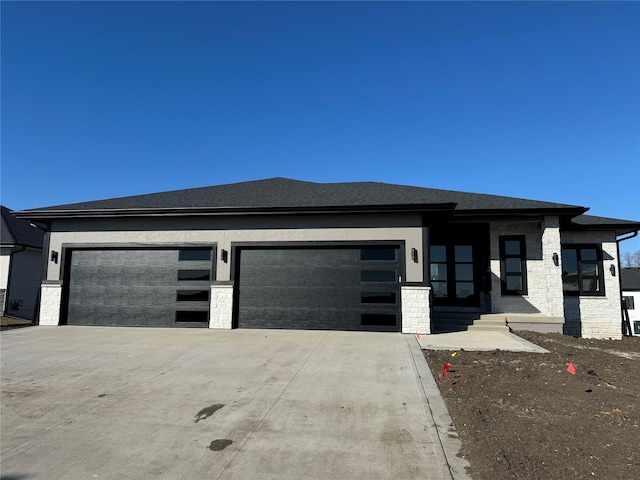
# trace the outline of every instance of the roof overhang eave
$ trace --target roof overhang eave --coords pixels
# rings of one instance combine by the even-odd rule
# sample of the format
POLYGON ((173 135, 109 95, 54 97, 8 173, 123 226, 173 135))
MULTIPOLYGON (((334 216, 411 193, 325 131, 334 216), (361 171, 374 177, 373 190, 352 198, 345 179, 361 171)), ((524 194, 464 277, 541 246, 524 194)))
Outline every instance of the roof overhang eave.
POLYGON ((455 209, 456 203, 441 203, 435 204, 366 205, 362 206, 329 206, 307 207, 231 207, 225 208, 193 207, 162 209, 147 208, 133 209, 55 210, 31 210, 15 212, 16 217, 30 220, 47 222, 54 219, 85 218, 143 217, 205 216, 256 215, 289 215, 312 214, 404 213, 450 212, 455 209))
POLYGON ((522 217, 536 217, 556 215, 565 218, 573 218, 583 214, 589 210, 587 207, 547 207, 543 208, 523 208, 501 209, 474 209, 460 210, 456 209, 455 216, 484 217, 507 217, 511 218, 522 217))

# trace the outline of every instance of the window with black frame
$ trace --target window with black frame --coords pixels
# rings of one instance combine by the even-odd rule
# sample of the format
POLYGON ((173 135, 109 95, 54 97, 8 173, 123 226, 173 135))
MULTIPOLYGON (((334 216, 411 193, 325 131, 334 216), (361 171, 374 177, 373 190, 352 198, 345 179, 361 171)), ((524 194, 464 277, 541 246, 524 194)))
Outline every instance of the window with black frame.
POLYGON ((501 282, 503 295, 527 295, 526 255, 525 236, 500 236, 500 243, 501 282))
POLYGON ((604 287, 603 268, 602 261, 602 252, 600 246, 591 244, 578 244, 574 245, 562 245, 562 270, 563 290, 565 295, 594 296, 602 296, 605 294, 604 287))

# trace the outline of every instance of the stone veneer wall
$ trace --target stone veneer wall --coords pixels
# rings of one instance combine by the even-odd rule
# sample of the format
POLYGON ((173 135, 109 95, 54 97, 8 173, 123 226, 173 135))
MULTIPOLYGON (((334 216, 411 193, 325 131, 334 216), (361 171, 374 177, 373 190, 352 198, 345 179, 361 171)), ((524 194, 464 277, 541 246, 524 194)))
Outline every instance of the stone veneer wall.
POLYGON ((526 223, 500 222, 492 223, 490 229, 490 265, 492 282, 491 303, 493 313, 515 313, 538 314, 555 317, 563 317, 563 301, 561 267, 553 264, 553 253, 561 254, 559 225, 557 217, 545 217, 544 222, 530 222, 526 223), (502 295, 501 291, 499 242, 500 236, 520 235, 525 236, 527 283, 528 290, 527 295, 502 295))
POLYGON ((233 285, 229 284, 230 285, 211 285, 210 319, 209 328, 222 329, 232 329, 233 295, 233 285))
POLYGON ((62 293, 62 285, 56 284, 43 284, 41 287, 40 314, 39 319, 39 325, 58 325, 60 318, 61 299, 62 293))
POLYGON ((408 333, 431 334, 430 319, 430 295, 431 291, 430 287, 401 286, 402 316, 402 333, 408 333))

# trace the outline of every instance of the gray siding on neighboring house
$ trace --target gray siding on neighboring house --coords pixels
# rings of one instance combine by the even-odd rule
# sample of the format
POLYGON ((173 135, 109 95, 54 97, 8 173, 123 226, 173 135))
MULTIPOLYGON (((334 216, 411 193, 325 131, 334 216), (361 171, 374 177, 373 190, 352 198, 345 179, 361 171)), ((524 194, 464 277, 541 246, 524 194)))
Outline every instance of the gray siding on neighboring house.
POLYGON ((38 304, 39 288, 41 283, 42 263, 42 250, 27 249, 26 250, 13 253, 10 268, 10 277, 6 297, 6 314, 12 316, 35 321, 38 304))

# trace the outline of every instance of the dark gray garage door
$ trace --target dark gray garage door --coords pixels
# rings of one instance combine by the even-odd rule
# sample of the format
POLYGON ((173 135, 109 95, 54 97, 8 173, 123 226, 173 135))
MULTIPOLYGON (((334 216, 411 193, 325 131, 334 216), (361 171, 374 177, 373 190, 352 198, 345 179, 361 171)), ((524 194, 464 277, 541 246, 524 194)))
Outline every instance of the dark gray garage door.
POLYGON ((164 326, 207 327, 209 318, 209 300, 212 275, 212 261, 214 254, 212 248, 162 249, 157 250, 141 249, 73 250, 67 263, 67 315, 67 323, 73 325, 164 326))
POLYGON ((239 328, 273 328, 394 331, 400 330, 400 293, 399 288, 400 260, 400 250, 398 246, 382 246, 378 247, 328 248, 274 248, 268 249, 244 248, 237 250, 235 321, 239 328))

